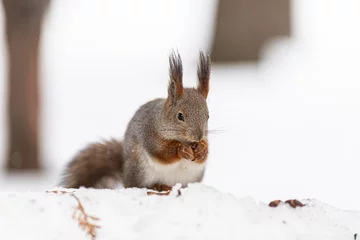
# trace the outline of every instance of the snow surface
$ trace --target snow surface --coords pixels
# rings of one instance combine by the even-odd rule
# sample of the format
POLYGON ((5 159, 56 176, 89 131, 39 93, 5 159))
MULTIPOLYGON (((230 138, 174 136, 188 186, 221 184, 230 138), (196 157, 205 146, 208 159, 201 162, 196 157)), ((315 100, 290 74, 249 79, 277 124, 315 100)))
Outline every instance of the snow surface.
MULTIPOLYGON (((101 227, 97 232, 97 239, 101 240, 110 239, 197 239, 240 239, 267 240, 271 239, 282 240, 354 240, 354 234, 360 231, 360 212, 352 212, 340 210, 316 200, 303 200, 308 206, 294 209, 284 203, 276 208, 270 208, 264 203, 257 203, 251 198, 237 198, 230 194, 224 194, 210 187, 200 184, 192 184, 187 188, 181 190, 182 195, 176 196, 176 190, 169 196, 147 196, 145 189, 96 190, 88 189, 79 189, 74 193, 80 200, 87 214, 100 218, 100 220, 91 222, 101 227)), ((35 239, 39 240, 58 239, 91 239, 80 227, 77 221, 71 218, 77 205, 76 200, 71 196, 52 193, 38 192, 23 193, 0 193, 0 239, 35 239)))

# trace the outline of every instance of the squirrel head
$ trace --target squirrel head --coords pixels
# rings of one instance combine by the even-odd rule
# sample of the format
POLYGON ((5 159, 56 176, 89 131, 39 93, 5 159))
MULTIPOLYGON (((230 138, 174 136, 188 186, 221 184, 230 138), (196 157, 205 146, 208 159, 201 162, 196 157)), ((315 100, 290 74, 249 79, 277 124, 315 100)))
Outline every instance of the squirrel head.
POLYGON ((168 87, 168 96, 165 105, 165 115, 166 121, 161 125, 166 131, 167 138, 183 142, 191 143, 198 142, 207 137, 209 113, 206 101, 208 95, 211 64, 209 56, 200 51, 197 71, 198 79, 198 84, 197 88, 184 88, 182 78, 183 74, 181 56, 173 51, 169 58, 169 71, 170 79, 168 87))

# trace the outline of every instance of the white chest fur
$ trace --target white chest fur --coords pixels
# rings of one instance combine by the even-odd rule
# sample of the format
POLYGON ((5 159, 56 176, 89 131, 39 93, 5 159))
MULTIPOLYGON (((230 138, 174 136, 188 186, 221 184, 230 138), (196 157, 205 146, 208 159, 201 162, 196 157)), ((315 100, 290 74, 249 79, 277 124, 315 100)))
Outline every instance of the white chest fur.
POLYGON ((203 173, 205 167, 205 163, 200 164, 186 159, 183 159, 175 163, 171 164, 167 164, 167 165, 159 163, 155 160, 151 159, 151 157, 147 154, 147 161, 148 165, 146 168, 146 176, 144 180, 149 188, 150 187, 155 184, 163 184, 169 186, 173 186, 178 183, 180 183, 185 186, 189 183, 199 181, 200 177, 203 173))

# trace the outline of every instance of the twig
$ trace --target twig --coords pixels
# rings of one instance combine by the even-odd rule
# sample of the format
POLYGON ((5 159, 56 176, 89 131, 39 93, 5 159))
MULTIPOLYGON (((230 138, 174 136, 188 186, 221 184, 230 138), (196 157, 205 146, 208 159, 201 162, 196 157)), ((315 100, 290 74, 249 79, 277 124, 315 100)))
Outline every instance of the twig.
POLYGON ((96 235, 96 229, 100 228, 100 226, 92 223, 88 220, 90 219, 96 221, 100 220, 99 218, 92 216, 91 216, 86 213, 84 208, 79 199, 76 195, 72 193, 72 194, 69 195, 72 196, 77 201, 78 205, 74 213, 73 214, 73 219, 76 219, 79 223, 80 227, 88 233, 92 238, 93 239, 95 239, 96 235))

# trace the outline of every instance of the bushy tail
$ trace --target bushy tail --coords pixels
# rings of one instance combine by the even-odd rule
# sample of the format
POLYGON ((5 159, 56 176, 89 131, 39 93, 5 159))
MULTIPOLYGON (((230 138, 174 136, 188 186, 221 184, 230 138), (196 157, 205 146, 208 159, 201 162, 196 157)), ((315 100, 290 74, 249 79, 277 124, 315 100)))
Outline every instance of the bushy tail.
POLYGON ((105 141, 101 143, 95 143, 91 144, 77 154, 71 162, 67 165, 62 177, 62 180, 59 185, 65 188, 77 188, 81 187, 94 188, 115 188, 117 183, 121 182, 121 177, 123 170, 123 164, 124 160, 123 153, 123 146, 122 142, 115 140, 108 141, 105 141))

